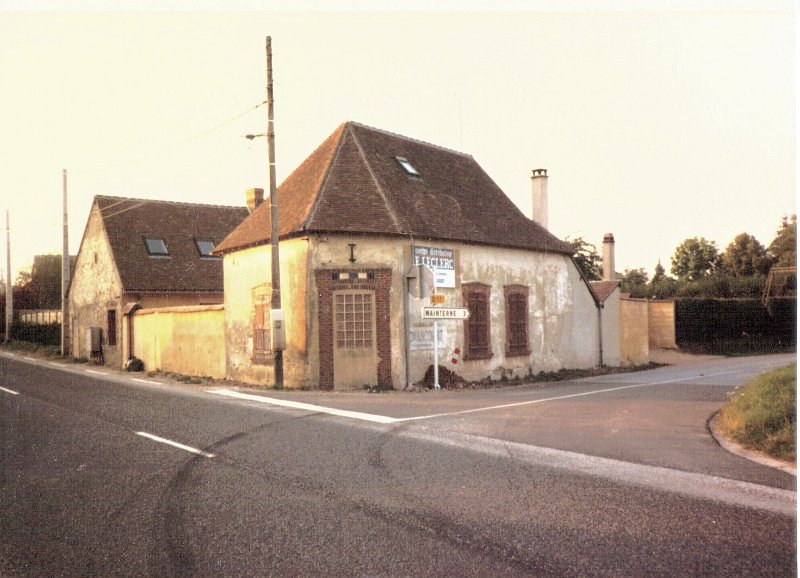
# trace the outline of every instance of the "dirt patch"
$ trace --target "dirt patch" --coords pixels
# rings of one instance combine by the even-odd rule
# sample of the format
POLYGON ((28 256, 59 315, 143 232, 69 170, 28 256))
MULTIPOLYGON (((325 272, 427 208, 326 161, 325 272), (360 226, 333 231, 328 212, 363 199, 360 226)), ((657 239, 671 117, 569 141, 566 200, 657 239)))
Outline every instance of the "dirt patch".
POLYGON ((701 354, 694 354, 676 349, 672 349, 652 348, 649 353, 650 361, 656 363, 670 365, 681 365, 711 360, 724 359, 725 356, 701 354))

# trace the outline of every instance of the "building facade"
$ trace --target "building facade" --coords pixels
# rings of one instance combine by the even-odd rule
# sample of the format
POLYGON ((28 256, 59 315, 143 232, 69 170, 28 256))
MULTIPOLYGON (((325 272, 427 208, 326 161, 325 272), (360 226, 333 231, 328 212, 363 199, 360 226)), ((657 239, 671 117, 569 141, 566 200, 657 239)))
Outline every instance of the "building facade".
POLYGON ((120 369, 133 354, 130 315, 138 309, 223 303, 222 261, 210 251, 249 214, 246 207, 228 207, 103 196, 95 196, 69 284, 67 326, 71 355, 76 358, 86 358, 120 369))
MULTIPOLYGON (((580 368, 619 363, 619 310, 603 320, 601 304, 571 259, 571 248, 520 212, 470 155, 351 122, 342 125, 286 179, 277 192, 280 208, 280 287, 287 345, 283 355, 285 385, 292 387, 350 388, 375 385, 400 389, 421 380, 434 361, 434 320, 423 319, 422 308, 433 306, 426 288, 420 293, 420 264, 432 269, 439 308, 467 308, 469 319, 437 319, 438 362, 468 380, 497 379, 566 368, 580 368), (604 331, 616 335, 616 351, 602 352, 604 331)), ((216 248, 215 253, 224 257, 226 361, 228 378, 268 385, 274 381, 274 353, 271 347, 271 264, 269 203, 263 203, 216 248)))

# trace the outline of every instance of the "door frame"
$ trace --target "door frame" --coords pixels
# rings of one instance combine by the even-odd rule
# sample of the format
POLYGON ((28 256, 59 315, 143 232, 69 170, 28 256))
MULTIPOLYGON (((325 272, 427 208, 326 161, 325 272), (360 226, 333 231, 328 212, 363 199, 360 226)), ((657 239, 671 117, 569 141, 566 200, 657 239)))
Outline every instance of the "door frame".
POLYGON ((390 294, 392 273, 390 269, 318 269, 314 271, 318 298, 319 358, 319 385, 321 389, 332 390, 336 382, 334 367, 334 339, 335 323, 333 317, 333 292, 341 290, 357 290, 374 291, 375 299, 375 335, 377 354, 377 385, 382 388, 392 388, 391 351, 390 294))

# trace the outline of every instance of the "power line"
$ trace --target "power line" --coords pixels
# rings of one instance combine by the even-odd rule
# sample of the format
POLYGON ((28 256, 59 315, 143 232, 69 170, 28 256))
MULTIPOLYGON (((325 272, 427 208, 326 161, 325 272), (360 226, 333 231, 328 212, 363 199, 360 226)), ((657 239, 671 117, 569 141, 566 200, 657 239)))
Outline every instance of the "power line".
POLYGON ((95 168, 94 171, 101 171, 108 168, 121 165, 140 162, 151 158, 157 155, 173 150, 191 142, 195 141, 251 113, 267 103, 263 100, 262 102, 226 120, 187 138, 165 147, 153 151, 141 157, 114 162, 109 163, 95 168))

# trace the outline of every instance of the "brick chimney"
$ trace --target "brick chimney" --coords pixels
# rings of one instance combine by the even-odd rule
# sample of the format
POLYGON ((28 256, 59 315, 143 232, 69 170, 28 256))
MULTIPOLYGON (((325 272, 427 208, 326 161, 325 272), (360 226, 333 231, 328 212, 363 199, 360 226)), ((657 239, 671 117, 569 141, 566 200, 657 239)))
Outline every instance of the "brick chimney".
POLYGON ((258 206, 259 206, 263 203, 264 199, 264 189, 260 188, 251 188, 246 190, 246 204, 251 214, 258 206))
POLYGON ((614 235, 611 233, 604 234, 603 245, 603 254, 602 258, 603 270, 603 281, 611 281, 615 280, 615 243, 614 235))
POLYGON ((532 198, 533 202, 532 219, 534 221, 546 229, 548 229, 548 178, 546 169, 533 169, 531 178, 532 186, 532 198))

